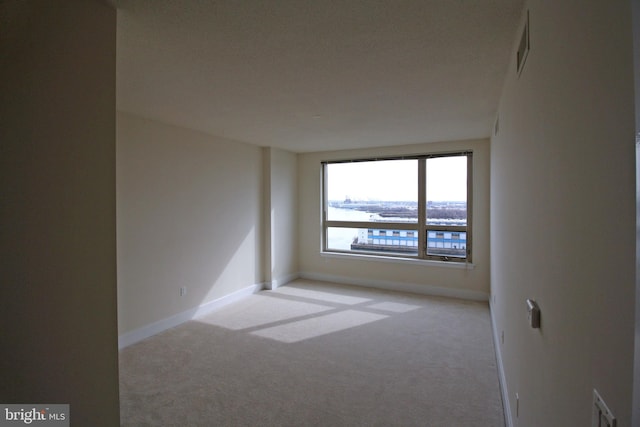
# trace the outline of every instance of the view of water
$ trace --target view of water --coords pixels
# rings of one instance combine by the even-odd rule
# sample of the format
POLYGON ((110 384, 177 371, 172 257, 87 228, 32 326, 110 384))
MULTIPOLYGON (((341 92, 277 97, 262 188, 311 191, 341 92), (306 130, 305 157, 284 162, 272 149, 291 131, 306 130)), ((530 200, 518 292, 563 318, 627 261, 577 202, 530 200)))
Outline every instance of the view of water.
MULTIPOLYGON (((405 218, 383 218, 378 215, 362 211, 351 209, 345 209, 332 207, 328 207, 328 217, 330 220, 351 221, 377 221, 406 222, 405 218)), ((333 227, 328 229, 328 249, 347 250, 351 250, 351 244, 358 233, 359 229, 355 228, 337 228, 333 227)))
MULTIPOLYGON (((328 233, 328 249, 350 250, 350 246, 357 234, 359 229, 353 228, 329 228, 328 233)), ((380 217, 376 214, 371 214, 366 212, 349 209, 343 209, 332 207, 328 207, 328 218, 332 220, 355 221, 369 221, 375 217, 380 217)))
POLYGON ((346 209, 333 207, 329 206, 328 209, 328 220, 351 221, 363 221, 378 220, 383 219, 377 214, 373 214, 366 212, 353 209, 346 209))

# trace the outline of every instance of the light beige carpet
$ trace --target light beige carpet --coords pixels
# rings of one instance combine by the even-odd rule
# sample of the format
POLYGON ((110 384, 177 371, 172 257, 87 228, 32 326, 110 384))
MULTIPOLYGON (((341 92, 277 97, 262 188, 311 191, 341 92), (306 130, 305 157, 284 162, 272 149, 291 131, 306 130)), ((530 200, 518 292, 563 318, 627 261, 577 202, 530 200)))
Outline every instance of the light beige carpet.
POLYGON ((274 291, 264 291, 204 317, 184 324, 122 350, 120 356, 121 423, 125 426, 433 426, 479 427, 504 426, 504 422, 488 304, 375 290, 299 280, 274 291))

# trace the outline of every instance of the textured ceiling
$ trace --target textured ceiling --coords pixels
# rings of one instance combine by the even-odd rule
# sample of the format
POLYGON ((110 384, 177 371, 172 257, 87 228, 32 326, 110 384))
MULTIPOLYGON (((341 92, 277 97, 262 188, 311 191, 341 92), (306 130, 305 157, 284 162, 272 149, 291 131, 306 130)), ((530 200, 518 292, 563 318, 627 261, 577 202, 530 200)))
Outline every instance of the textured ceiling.
POLYGON ((273 146, 299 152, 382 146, 487 137, 490 132, 522 10, 522 0, 212 0, 119 0, 118 5, 117 95, 118 109, 219 136, 263 146, 273 146))

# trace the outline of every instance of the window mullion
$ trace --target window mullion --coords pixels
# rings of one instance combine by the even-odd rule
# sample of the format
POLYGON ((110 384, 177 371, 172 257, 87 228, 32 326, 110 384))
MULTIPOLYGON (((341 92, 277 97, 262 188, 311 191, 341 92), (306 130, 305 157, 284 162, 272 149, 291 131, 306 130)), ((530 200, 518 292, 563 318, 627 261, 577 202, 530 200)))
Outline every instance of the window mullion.
POLYGON ((418 254, 419 258, 426 258, 427 246, 426 238, 427 240, 426 223, 426 158, 421 158, 418 162, 418 237, 418 247, 419 245, 418 254))
POLYGON ((322 240, 321 245, 322 251, 326 251, 328 248, 327 240, 328 242, 328 227, 327 223, 328 217, 328 180, 327 165, 323 164, 321 169, 322 179, 322 213, 321 211, 322 219, 322 240))
POLYGON ((409 230, 414 231, 418 228, 417 224, 409 222, 383 222, 361 221, 350 221, 328 220, 325 223, 325 228, 331 227, 352 228, 370 228, 390 230, 409 230))
POLYGON ((472 159, 473 155, 472 153, 467 153, 467 241, 466 262, 472 262, 472 253, 473 235, 472 231, 473 215, 473 163, 472 159))
POLYGON ((427 230, 436 231, 449 231, 466 232, 468 229, 468 227, 463 225, 460 226, 456 225, 444 225, 446 226, 438 225, 428 225, 425 227, 427 230))

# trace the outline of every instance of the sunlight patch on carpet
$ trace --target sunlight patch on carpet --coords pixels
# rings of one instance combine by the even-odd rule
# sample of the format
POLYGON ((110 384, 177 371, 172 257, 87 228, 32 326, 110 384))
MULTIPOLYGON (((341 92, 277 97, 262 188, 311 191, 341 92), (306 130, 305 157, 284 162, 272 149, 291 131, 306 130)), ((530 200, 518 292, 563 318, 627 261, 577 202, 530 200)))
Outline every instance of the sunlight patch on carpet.
POLYGON ((389 302, 382 302, 371 305, 368 305, 367 308, 369 308, 396 313, 404 313, 415 310, 421 308, 420 306, 413 305, 401 303, 389 302))
POLYGON ((369 313, 355 310, 346 310, 339 312, 325 315, 321 315, 316 317, 293 322, 252 332, 252 334, 286 343, 293 343, 363 325, 377 321, 389 317, 385 315, 369 313))
POLYGON ((243 309, 223 309, 197 319, 198 322, 222 327, 233 330, 239 330, 257 327, 310 315, 333 309, 333 307, 303 302, 272 298, 258 295, 254 295, 250 304, 234 306, 243 309))
POLYGON ((365 298, 345 295, 336 293, 325 292, 286 286, 279 288, 274 293, 311 299, 327 302, 336 303, 347 305, 353 305, 367 302, 372 300, 365 298))

